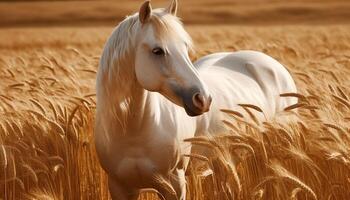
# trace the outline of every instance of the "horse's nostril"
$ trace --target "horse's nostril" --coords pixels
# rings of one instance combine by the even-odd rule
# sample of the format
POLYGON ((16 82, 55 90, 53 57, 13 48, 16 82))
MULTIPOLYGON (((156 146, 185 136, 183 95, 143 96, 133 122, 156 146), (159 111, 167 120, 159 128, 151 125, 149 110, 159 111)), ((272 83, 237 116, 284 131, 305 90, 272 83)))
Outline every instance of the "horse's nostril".
POLYGON ((195 93, 197 94, 193 95, 193 105, 200 110, 204 110, 206 106, 205 104, 206 104, 205 100, 203 95, 199 93, 195 93))
POLYGON ((195 93, 197 94, 193 95, 193 102, 194 106, 201 110, 205 107, 205 103, 204 96, 199 93, 195 93))

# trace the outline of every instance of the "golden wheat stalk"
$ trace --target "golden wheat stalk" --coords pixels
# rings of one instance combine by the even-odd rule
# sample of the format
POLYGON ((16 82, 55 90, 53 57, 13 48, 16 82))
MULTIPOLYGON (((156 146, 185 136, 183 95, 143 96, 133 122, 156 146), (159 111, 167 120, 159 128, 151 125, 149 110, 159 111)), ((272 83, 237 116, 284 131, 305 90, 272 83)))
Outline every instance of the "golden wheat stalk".
POLYGON ((220 111, 228 114, 233 115, 238 117, 243 118, 243 116, 240 112, 226 109, 220 109, 220 111))
POLYGON ((239 132, 239 129, 232 123, 226 120, 222 120, 223 123, 229 128, 238 132, 239 132))
POLYGON ((291 111, 291 110, 303 107, 307 106, 307 104, 305 103, 298 103, 294 104, 285 108, 284 111, 291 111))
POLYGON ((39 108, 43 115, 47 115, 45 114, 47 113, 43 105, 41 105, 38 101, 34 99, 30 99, 31 102, 38 108, 39 108))
POLYGON ((9 69, 7 69, 8 74, 9 73, 12 78, 15 78, 16 77, 14 73, 9 69))
POLYGON ((255 123, 255 124, 259 125, 259 121, 255 115, 247 108, 249 107, 243 107, 243 109, 247 112, 250 117, 255 123))
POLYGON ((190 153, 192 154, 185 154, 182 156, 187 157, 197 159, 202 161, 209 162, 209 159, 206 157, 202 155, 196 154, 190 153))
POLYGON ((172 195, 176 196, 177 195, 175 190, 171 184, 169 180, 167 180, 161 175, 154 175, 153 178, 153 180, 157 183, 164 189, 172 195))
POLYGON ((271 168, 278 177, 285 179, 290 182, 290 183, 295 184, 301 188, 308 193, 312 197, 316 200, 318 199, 317 196, 313 190, 307 185, 291 173, 279 164, 277 163, 272 163, 272 165, 270 165, 271 168))
POLYGON ((263 110, 259 107, 255 105, 249 104, 237 104, 240 106, 244 108, 250 108, 262 113, 263 113, 263 110))
POLYGON ((26 85, 23 83, 18 83, 16 84, 12 84, 7 87, 12 88, 20 88, 26 85))
POLYGON ((324 123, 324 124, 326 127, 334 129, 338 131, 344 135, 347 135, 346 131, 341 127, 333 124, 328 123, 324 123))
POLYGON ((57 120, 58 118, 58 114, 56 108, 52 102, 51 99, 47 98, 46 99, 46 100, 49 104, 49 106, 53 112, 54 114, 54 119, 57 120))
POLYGON ((1 146, 1 150, 3 151, 1 151, 3 155, 2 159, 3 157, 3 162, 2 160, 3 164, 5 170, 6 169, 8 165, 8 162, 7 153, 4 145, 0 145, 1 146))
POLYGON ((231 148, 236 149, 245 149, 252 153, 252 155, 255 155, 255 152, 252 146, 248 144, 242 143, 230 143, 231 148))
POLYGON ((297 93, 283 93, 279 95, 281 96, 279 97, 293 97, 303 100, 307 99, 306 98, 304 95, 297 93))
POLYGON ((35 171, 27 164, 22 164, 22 167, 28 172, 32 179, 35 183, 38 183, 38 178, 35 171))
POLYGON ((98 72, 96 70, 88 69, 82 69, 81 71, 90 73, 95 74, 98 72))
POLYGON ((349 109, 350 109, 350 103, 346 100, 340 97, 333 94, 332 97, 333 97, 340 103, 349 109))
POLYGON ((348 97, 342 89, 338 86, 337 85, 337 89, 342 97, 344 99, 349 101, 349 98, 348 97))

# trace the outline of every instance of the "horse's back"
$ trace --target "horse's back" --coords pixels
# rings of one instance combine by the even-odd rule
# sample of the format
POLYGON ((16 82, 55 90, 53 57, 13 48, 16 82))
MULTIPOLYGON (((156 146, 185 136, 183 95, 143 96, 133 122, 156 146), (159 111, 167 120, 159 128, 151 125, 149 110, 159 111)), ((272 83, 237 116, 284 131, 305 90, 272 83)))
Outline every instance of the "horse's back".
MULTIPOLYGON (((227 76, 231 76, 232 84, 235 84, 236 90, 231 92, 239 91, 239 87, 247 89, 243 93, 259 93, 260 101, 265 103, 259 103, 270 115, 272 115, 286 107, 297 102, 297 100, 290 97, 284 98, 278 97, 282 93, 296 93, 296 87, 294 81, 286 68, 273 58, 263 53, 254 51, 238 51, 231 53, 218 53, 209 55, 202 58, 195 62, 194 64, 208 81, 212 75, 223 68, 226 70, 226 74, 222 74, 222 77, 227 76), (254 84, 249 83, 252 79, 254 84), (238 81, 236 80, 247 80, 245 81, 238 81)), ((238 99, 239 103, 244 103, 245 94, 235 96, 242 96, 242 99, 238 99)), ((260 102, 253 100, 246 99, 248 103, 260 102)), ((251 95, 253 98, 254 94, 251 95)))

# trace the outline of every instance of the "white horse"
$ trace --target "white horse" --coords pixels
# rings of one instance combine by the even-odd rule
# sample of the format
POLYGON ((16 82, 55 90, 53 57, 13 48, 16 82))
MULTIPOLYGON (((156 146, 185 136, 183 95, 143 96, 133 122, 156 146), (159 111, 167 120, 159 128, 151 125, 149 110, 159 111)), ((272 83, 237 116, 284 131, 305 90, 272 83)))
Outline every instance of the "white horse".
POLYGON ((215 133, 223 128, 221 120, 226 116, 219 111, 222 108, 236 110, 239 103, 252 104, 259 106, 267 116, 272 116, 285 107, 294 104, 296 100, 289 98, 280 98, 279 93, 296 92, 296 86, 291 76, 283 66, 272 58, 262 53, 251 51, 241 51, 233 53, 219 53, 206 56, 193 64, 189 57, 188 52, 191 47, 191 39, 176 16, 177 6, 177 1, 173 0, 170 6, 166 9, 152 9, 149 1, 145 2, 138 13, 128 17, 117 26, 108 40, 104 48, 97 77, 97 105, 95 138, 97 152, 103 169, 107 172, 109 181, 109 188, 112 198, 116 200, 132 200, 137 198, 141 189, 146 188, 153 188, 157 190, 168 200, 186 199, 185 171, 189 160, 181 155, 191 153, 190 144, 184 143, 183 140, 201 134, 215 133), (166 183, 171 184, 167 188, 166 183))

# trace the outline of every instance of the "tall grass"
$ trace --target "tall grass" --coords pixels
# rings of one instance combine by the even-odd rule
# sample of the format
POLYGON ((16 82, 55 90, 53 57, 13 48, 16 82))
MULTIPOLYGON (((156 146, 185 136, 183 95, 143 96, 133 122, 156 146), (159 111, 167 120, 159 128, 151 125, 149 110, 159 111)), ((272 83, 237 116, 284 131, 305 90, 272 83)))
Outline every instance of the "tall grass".
MULTIPOLYGON (((203 26, 189 28, 198 47, 197 57, 216 51, 244 49, 254 49, 266 52, 288 66, 297 82, 299 90, 298 94, 281 94, 281 98, 291 97, 299 99, 299 103, 278 114, 274 120, 262 123, 257 122, 253 119, 260 109, 252 105, 241 105, 248 114, 222 109, 232 119, 222 122, 231 130, 213 137, 190 138, 185 141, 213 152, 211 158, 204 155, 187 155, 195 162, 187 173, 189 199, 197 200, 228 199, 348 199, 350 195, 350 67, 350 38, 348 26, 326 27, 277 27, 261 28, 239 27, 208 27, 203 26), (222 38, 221 42, 214 42, 212 38, 222 38), (204 28, 208 34, 201 33, 204 28)), ((98 59, 102 45, 102 40, 92 44, 84 45, 84 41, 72 47, 67 46, 70 42, 69 35, 73 33, 66 29, 57 40, 50 38, 50 45, 46 45, 47 38, 41 40, 36 38, 37 44, 32 47, 27 43, 22 48, 19 43, 0 40, 0 81, 0 199, 108 199, 108 192, 105 175, 100 167, 94 149, 93 133, 95 102, 94 91, 94 81, 98 59)), ((141 199, 156 199, 156 194, 143 194, 141 199)), ((94 40, 95 35, 84 32, 87 41, 94 40)), ((105 37, 110 30, 103 29, 99 37, 105 37)))

